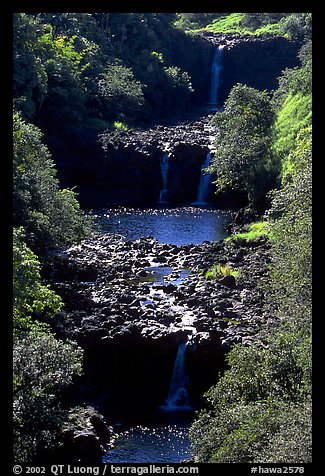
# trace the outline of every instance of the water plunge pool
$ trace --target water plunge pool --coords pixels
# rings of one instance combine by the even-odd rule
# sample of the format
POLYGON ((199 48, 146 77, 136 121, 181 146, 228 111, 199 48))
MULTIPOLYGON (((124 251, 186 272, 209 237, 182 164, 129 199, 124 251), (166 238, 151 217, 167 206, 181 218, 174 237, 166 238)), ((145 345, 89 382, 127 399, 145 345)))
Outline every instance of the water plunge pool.
MULTIPOLYGON (((102 209, 93 213, 100 232, 120 234, 128 240, 136 240, 142 237, 152 237, 156 239, 162 244, 173 244, 179 246, 191 244, 197 245, 207 241, 220 241, 227 236, 227 226, 230 222, 232 214, 228 211, 190 206, 191 207, 173 208, 143 209, 123 208, 102 209)), ((182 461, 190 460, 192 456, 188 434, 190 425, 194 416, 194 411, 186 399, 182 406, 173 396, 173 385, 166 389, 166 400, 153 419, 142 418, 134 424, 130 421, 117 427, 115 440, 113 445, 107 452, 103 458, 103 463, 178 463, 182 461)), ((178 287, 185 280, 191 275, 191 271, 186 269, 175 270, 167 266, 157 266, 153 265, 144 269, 144 274, 136 279, 140 282, 147 282, 151 289, 152 299, 160 292, 164 294, 159 286, 165 286, 170 283, 178 287)), ((174 371, 171 367, 171 379, 176 375, 186 376, 182 369, 178 369, 177 364, 180 359, 182 347, 181 345, 175 361, 174 371)), ((191 326, 192 314, 184 308, 183 325, 191 326)), ((143 305, 153 305, 151 300, 146 300, 143 305)), ((170 302, 171 310, 174 302, 170 302)), ((168 295, 163 295, 167 301, 168 295)))
POLYGON ((221 210, 204 208, 188 207, 182 207, 180 208, 138 209, 127 208, 105 209, 99 210, 93 213, 95 220, 99 227, 99 230, 104 233, 114 233, 122 235, 130 240, 134 240, 147 236, 155 237, 161 244, 174 244, 178 246, 189 244, 200 244, 206 241, 219 241, 223 239, 227 236, 227 227, 232 216, 228 210, 221 210))
POLYGON ((103 458, 103 463, 178 463, 182 461, 190 460, 191 454, 190 444, 188 435, 189 427, 192 417, 185 413, 184 414, 175 416, 171 415, 167 416, 166 415, 156 416, 154 421, 147 421, 141 424, 137 424, 120 429, 117 433, 114 446, 107 451, 103 458))

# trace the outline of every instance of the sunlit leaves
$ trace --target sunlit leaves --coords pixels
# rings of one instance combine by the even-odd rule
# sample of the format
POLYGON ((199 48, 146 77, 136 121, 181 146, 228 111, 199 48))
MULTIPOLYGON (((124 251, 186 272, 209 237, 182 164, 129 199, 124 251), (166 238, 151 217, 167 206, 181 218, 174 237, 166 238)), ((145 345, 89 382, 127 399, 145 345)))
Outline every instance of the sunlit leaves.
POLYGON ((274 115, 270 100, 265 92, 261 92, 244 85, 238 84, 233 87, 225 104, 224 111, 216 114, 213 120, 217 128, 216 134, 214 159, 211 168, 216 174, 217 178, 216 183, 219 190, 230 186, 245 190, 253 206, 263 197, 270 186, 270 181, 274 174, 270 151, 271 137, 271 126, 274 115))
POLYGON ((131 116, 137 115, 143 106, 144 104, 144 100, 141 85, 139 81, 135 80, 132 70, 124 66, 117 64, 111 64, 113 65, 108 65, 106 71, 99 77, 98 84, 98 91, 103 102, 104 109, 110 118, 115 113, 117 119, 126 117, 126 115, 131 116))
POLYGON ((293 330, 275 334, 266 345, 255 344, 249 347, 235 346, 230 352, 227 359, 230 369, 226 371, 217 384, 208 391, 206 395, 209 403, 210 411, 201 411, 191 428, 190 434, 196 460, 202 462, 252 462, 263 461, 263 456, 271 462, 293 461, 294 457, 303 458, 306 463, 310 458, 311 430, 309 397, 311 382, 311 362, 310 358, 311 346, 310 339, 293 330), (275 451, 286 434, 291 436, 291 441, 286 442, 285 449, 281 453, 282 461, 275 451), (290 415, 295 414, 306 407, 309 413, 301 417, 299 421, 290 419, 290 415), (305 440, 299 447, 300 435, 305 440))
POLYGON ((13 316, 15 329, 26 327, 30 324, 32 315, 36 313, 47 313, 52 314, 59 311, 62 306, 62 302, 59 296, 58 296, 46 286, 41 283, 40 264, 37 257, 26 245, 23 240, 24 236, 22 228, 13 230, 13 316))

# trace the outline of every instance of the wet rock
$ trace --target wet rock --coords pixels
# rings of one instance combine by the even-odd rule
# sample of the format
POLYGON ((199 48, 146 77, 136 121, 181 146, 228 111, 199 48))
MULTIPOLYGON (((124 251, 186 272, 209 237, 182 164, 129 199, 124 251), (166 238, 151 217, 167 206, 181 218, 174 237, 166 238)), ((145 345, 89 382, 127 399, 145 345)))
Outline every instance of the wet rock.
POLYGON ((131 390, 134 405, 142 405, 153 392, 152 402, 161 402, 162 394, 167 389, 178 345, 193 334, 188 359, 188 368, 193 386, 193 392, 204 391, 217 380, 218 374, 224 367, 224 355, 235 342, 252 342, 258 335, 260 326, 263 321, 261 302, 262 296, 257 290, 257 280, 263 279, 265 272, 262 264, 267 262, 268 249, 263 242, 254 248, 233 247, 227 244, 207 242, 202 245, 187 245, 180 247, 160 244, 152 238, 142 238, 133 242, 116 235, 104 236, 97 235, 66 251, 59 265, 65 267, 64 281, 59 280, 60 273, 54 274, 54 286, 65 300, 65 316, 60 321, 60 336, 74 338, 84 349, 85 379, 110 395, 111 402, 122 394, 129 395, 131 390), (244 266, 245 271, 235 280, 231 276, 221 281, 207 281, 194 266, 207 269, 219 262, 229 262, 234 270, 244 266), (163 282, 141 282, 141 278, 150 278, 146 263, 161 260, 171 269, 163 282), (84 270, 88 261, 95 267, 97 277, 93 283, 76 281, 79 266, 84 270), (172 281, 178 279, 185 263, 190 263, 192 273, 178 285, 172 281), (103 362, 108 364, 109 378, 103 378, 103 362))

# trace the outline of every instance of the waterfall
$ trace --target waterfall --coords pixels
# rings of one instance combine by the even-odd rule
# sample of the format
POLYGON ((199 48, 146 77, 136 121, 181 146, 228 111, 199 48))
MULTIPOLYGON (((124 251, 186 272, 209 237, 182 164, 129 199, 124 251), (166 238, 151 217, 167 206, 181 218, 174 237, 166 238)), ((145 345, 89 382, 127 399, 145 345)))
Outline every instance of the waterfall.
POLYGON ((162 178, 162 189, 160 193, 159 203, 167 203, 168 201, 168 191, 167 184, 168 180, 169 162, 169 155, 166 153, 164 153, 161 158, 160 161, 161 170, 162 178))
POLYGON ((203 205, 207 203, 207 201, 211 179, 211 174, 205 172, 205 169, 210 165, 212 157, 211 158, 211 153, 210 151, 207 155, 205 160, 201 166, 201 171, 200 180, 198 188, 198 192, 196 201, 193 203, 196 205, 203 205))
POLYGON ((161 408, 168 411, 183 410, 189 410, 191 409, 188 391, 189 379, 186 373, 185 361, 186 351, 188 341, 183 341, 179 346, 175 360, 171 379, 168 394, 164 404, 161 408))
POLYGON ((212 65, 211 70, 211 78, 210 95, 210 99, 209 104, 213 105, 217 105, 218 95, 219 82, 221 69, 222 69, 222 60, 223 50, 225 45, 221 45, 217 47, 216 47, 215 51, 212 65))

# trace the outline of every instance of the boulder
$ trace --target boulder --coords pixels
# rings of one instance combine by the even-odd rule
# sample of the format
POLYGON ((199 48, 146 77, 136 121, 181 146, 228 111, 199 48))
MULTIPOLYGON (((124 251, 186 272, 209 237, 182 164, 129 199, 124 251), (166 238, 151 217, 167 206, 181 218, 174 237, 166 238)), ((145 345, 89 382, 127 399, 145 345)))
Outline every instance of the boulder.
POLYGON ((232 275, 228 275, 224 276, 220 279, 217 281, 221 284, 227 287, 231 288, 235 288, 236 286, 236 280, 234 276, 232 275))

